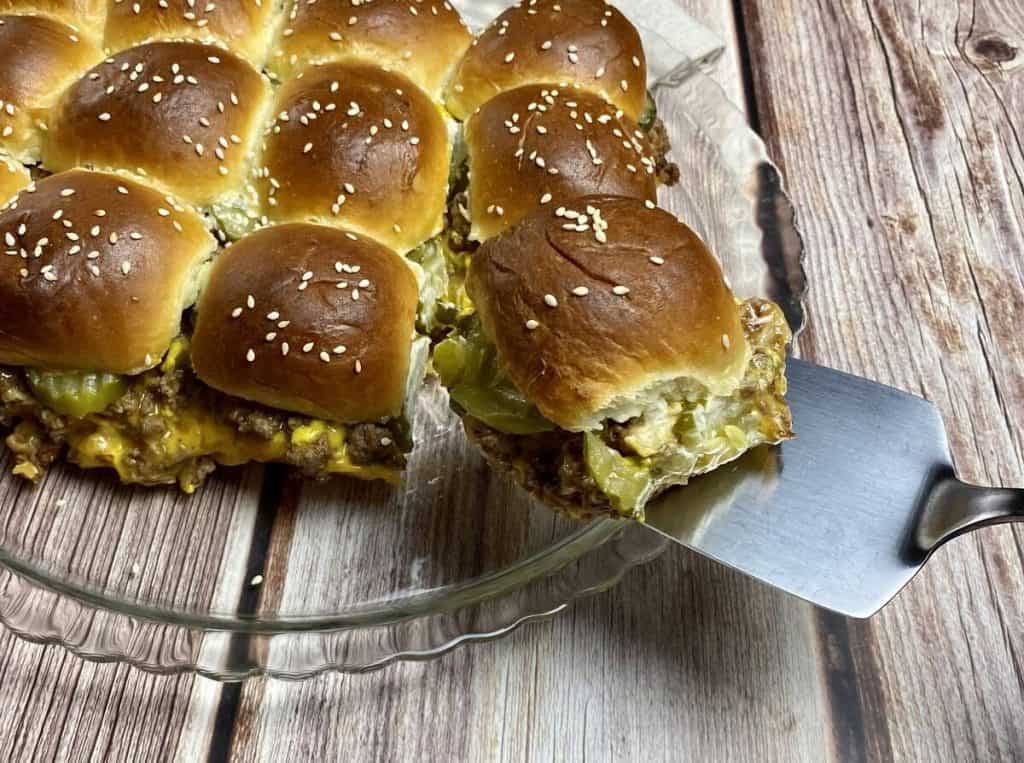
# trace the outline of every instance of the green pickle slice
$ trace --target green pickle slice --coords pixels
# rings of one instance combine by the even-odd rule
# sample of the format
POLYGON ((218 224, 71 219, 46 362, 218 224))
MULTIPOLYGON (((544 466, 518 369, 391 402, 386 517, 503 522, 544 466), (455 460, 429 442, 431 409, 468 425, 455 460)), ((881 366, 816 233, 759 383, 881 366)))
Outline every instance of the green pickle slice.
POLYGON ((637 459, 625 457, 604 443, 597 434, 587 433, 584 439, 584 458, 591 475, 599 487, 608 497, 616 510, 627 517, 635 517, 637 505, 650 488, 651 478, 649 470, 637 459))
POLYGON ((31 369, 25 371, 26 377, 37 399, 47 407, 59 414, 77 418, 83 418, 91 414, 101 412, 126 393, 128 386, 127 380, 122 376, 105 373, 70 371, 56 372, 31 369))
POLYGON ((554 430, 555 425, 543 417, 537 409, 514 385, 499 368, 494 347, 483 337, 479 327, 475 326, 469 332, 454 335, 439 344, 435 349, 433 361, 434 367, 453 400, 470 415, 497 430, 509 434, 533 434, 554 430))

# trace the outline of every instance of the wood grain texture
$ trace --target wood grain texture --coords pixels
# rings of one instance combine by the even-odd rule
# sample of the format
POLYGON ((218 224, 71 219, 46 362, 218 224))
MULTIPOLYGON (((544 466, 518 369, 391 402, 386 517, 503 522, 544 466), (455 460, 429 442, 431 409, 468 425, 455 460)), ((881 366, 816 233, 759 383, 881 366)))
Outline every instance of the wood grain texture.
MULTIPOLYGON (((780 760, 1010 760, 1024 756, 1024 582, 1020 533, 1003 528, 961 540, 940 553, 897 602, 869 624, 824 615, 696 557, 673 552, 630 574, 616 589, 497 643, 464 648, 432 664, 396 666, 369 676, 326 676, 299 685, 263 680, 225 689, 205 679, 156 679, 122 666, 85 664, 57 649, 26 644, 0 634, 0 749, 14 759, 221 759, 229 753, 241 760, 780 760)), ((786 174, 811 256, 811 323, 802 345, 804 355, 929 396, 942 407, 963 477, 993 484, 1024 484, 1024 335, 1013 322, 1024 306, 1023 208, 1019 48, 1024 48, 1024 7, 1020 0, 969 2, 742 0, 740 38, 748 47, 756 119, 786 174)), ((150 575, 181 575, 182 591, 237 604, 245 565, 225 591, 203 589, 202 569, 165 550, 150 575)), ((318 526, 309 517, 291 516, 267 538, 270 564, 289 565, 293 538, 318 526)), ((732 9, 716 0, 684 0, 683 4, 727 40, 735 39, 732 9)), ((741 95, 741 55, 735 49, 716 75, 726 91, 741 95)), ((273 582, 263 596, 275 601, 302 593, 273 582)), ((47 540, 47 528, 28 522, 25 537, 47 540)), ((219 540, 246 529, 231 525, 214 533, 219 540)), ((122 574, 132 557, 123 555, 111 574, 122 574)))
MULTIPOLYGON (((812 319, 801 346, 810 358, 924 395, 937 403, 945 418, 958 468, 965 479, 993 485, 1024 485, 1024 335, 1017 327, 1024 303, 1020 118, 1024 87, 1018 51, 1024 38, 1024 6, 1019 2, 756 2, 743 3, 761 126, 789 182, 808 245, 812 319)), ((1024 753, 1024 686, 1020 657, 1024 649, 1024 577, 1020 529, 1000 528, 962 539, 941 552, 898 600, 870 623, 843 626, 824 616, 818 622, 823 637, 848 641, 839 653, 843 686, 832 685, 833 714, 859 713, 861 730, 837 735, 839 756, 850 749, 907 759, 1010 760, 1024 753)))

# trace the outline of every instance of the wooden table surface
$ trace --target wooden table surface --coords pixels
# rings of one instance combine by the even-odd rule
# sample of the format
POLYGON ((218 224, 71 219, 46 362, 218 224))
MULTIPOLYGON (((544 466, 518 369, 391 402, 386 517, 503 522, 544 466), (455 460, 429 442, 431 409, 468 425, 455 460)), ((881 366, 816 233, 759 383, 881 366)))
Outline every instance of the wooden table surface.
MULTIPOLYGON (((616 589, 495 643, 464 648, 433 663, 402 665, 365 676, 329 676, 294 684, 264 680, 225 686, 190 676, 158 678, 123 666, 87 664, 57 648, 33 646, 0 634, 0 752, 16 759, 141 759, 364 760, 1001 760, 1024 759, 1024 531, 1004 527, 959 540, 940 552, 897 601, 870 622, 851 621, 823 613, 680 550, 635 571, 616 589)), ((729 42, 730 52, 714 74, 761 131, 788 181, 808 250, 810 324, 800 346, 804 357, 922 394, 937 403, 946 419, 958 468, 965 479, 992 485, 1024 485, 1024 152, 1018 127, 1024 122, 1024 4, 1021 0, 679 0, 729 42)))

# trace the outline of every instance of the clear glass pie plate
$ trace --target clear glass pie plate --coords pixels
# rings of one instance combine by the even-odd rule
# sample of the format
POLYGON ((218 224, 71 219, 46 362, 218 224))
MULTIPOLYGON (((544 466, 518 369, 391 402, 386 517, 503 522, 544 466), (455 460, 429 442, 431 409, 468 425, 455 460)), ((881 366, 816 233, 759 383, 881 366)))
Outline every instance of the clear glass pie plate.
MULTIPOLYGON (((500 637, 526 622, 552 615, 577 599, 609 588, 632 568, 664 552, 667 541, 637 525, 605 519, 581 526, 555 516, 487 466, 466 440, 437 383, 428 383, 420 402, 416 450, 402 488, 339 479, 328 483, 304 482, 276 466, 222 471, 191 498, 172 489, 125 488, 109 475, 56 467, 38 487, 10 476, 10 455, 0 455, 0 622, 32 641, 57 643, 88 659, 124 661, 158 673, 193 671, 225 681, 260 674, 297 679, 328 670, 351 672, 373 670, 396 660, 427 660, 466 642, 500 637)), ((783 304, 795 329, 803 325, 801 245, 780 179, 761 142, 717 85, 694 69, 679 85, 657 91, 660 113, 668 126, 683 182, 663 193, 662 203, 691 224, 720 256, 735 290, 740 296, 767 295, 783 304)))

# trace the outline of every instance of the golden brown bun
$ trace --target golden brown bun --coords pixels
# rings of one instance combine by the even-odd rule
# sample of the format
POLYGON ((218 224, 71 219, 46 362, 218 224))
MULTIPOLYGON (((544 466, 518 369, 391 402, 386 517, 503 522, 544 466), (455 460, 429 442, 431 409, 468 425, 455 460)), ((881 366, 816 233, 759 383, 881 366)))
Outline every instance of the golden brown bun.
POLYGON ((456 10, 444 0, 380 0, 364 3, 354 3, 350 0, 292 0, 273 51, 269 56, 268 68, 283 81, 308 64, 347 60, 363 60, 402 73, 438 101, 455 66, 469 46, 472 36, 456 10))
POLYGON ((86 38, 98 45, 102 43, 103 29, 107 14, 108 0, 0 0, 0 13, 18 15, 32 15, 47 16, 70 26, 81 36, 86 38))
POLYGON ((180 329, 181 312, 194 301, 203 263, 210 258, 216 244, 196 214, 171 205, 158 191, 114 175, 76 170, 48 177, 27 188, 0 216, 0 235, 5 247, 0 262, 0 364, 135 374, 157 363, 180 329))
POLYGON ((7 204, 24 188, 31 182, 31 176, 29 170, 19 162, 5 156, 0 156, 0 207, 7 204))
POLYGON ((49 118, 49 110, 56 102, 62 90, 102 57, 102 51, 74 30, 58 21, 40 16, 0 16, 0 149, 26 164, 39 162, 41 135, 49 118))
POLYGON ((438 107, 408 79, 367 64, 347 63, 311 67, 281 87, 275 110, 277 117, 266 134, 259 184, 264 213, 273 221, 315 221, 357 230, 404 254, 442 229, 451 151, 447 126, 438 107))
POLYGON ((229 394, 281 409, 342 422, 366 422, 392 418, 402 412, 418 298, 418 281, 409 266, 394 252, 367 238, 334 228, 308 224, 291 224, 261 229, 231 246, 218 258, 199 303, 197 323, 192 346, 192 361, 197 373, 207 384, 229 394))
POLYGON ((272 37, 275 8, 275 0, 110 0, 110 8, 105 31, 105 46, 108 50, 117 51, 142 43, 157 40, 187 39, 211 43, 219 43, 258 65, 262 64, 272 37))
POLYGON ((623 14, 603 0, 538 0, 508 8, 484 31, 463 58, 452 79, 447 95, 447 108, 458 119, 463 120, 498 93, 526 84, 574 85, 601 96, 621 109, 635 121, 640 118, 646 99, 646 60, 639 33, 623 14))
POLYGON ((668 213, 636 200, 601 196, 576 199, 566 217, 553 210, 539 210, 502 235, 485 243, 473 258, 467 288, 477 308, 486 334, 496 344, 499 360, 511 378, 547 418, 572 431, 597 427, 610 410, 664 383, 683 378, 695 380, 717 394, 732 393, 746 368, 748 351, 736 303, 713 256, 693 231, 668 213), (583 224, 575 216, 577 212, 588 216, 583 224))
POLYGON ((269 82, 242 59, 217 47, 189 42, 156 42, 125 50, 95 67, 66 92, 53 115, 53 121, 44 143, 43 160, 48 169, 61 170, 76 166, 137 171, 193 204, 206 205, 223 196, 237 195, 247 180, 247 170, 259 136, 260 124, 271 97, 269 82))
POLYGON ((570 88, 530 85, 497 95, 467 121, 465 132, 471 175, 469 194, 473 239, 484 240, 498 234, 542 205, 554 209, 566 201, 586 195, 604 194, 656 201, 655 163, 647 139, 634 122, 598 96, 570 88))

